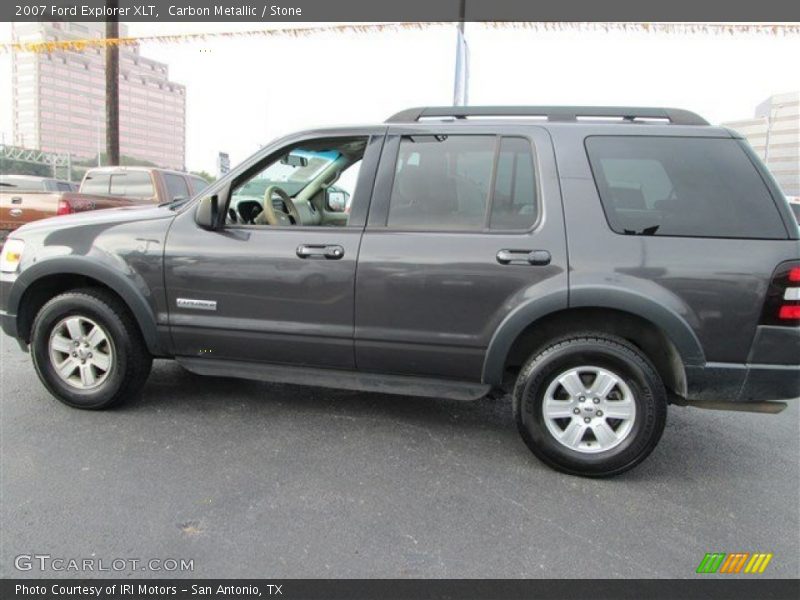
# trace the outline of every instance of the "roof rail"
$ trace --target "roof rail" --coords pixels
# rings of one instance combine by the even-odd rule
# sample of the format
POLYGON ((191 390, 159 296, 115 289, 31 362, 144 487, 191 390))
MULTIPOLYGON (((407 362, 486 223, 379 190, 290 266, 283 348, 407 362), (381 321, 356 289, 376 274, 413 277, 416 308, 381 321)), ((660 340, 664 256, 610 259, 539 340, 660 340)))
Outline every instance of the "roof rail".
POLYGON ((674 125, 710 125, 707 121, 695 113, 681 109, 650 107, 596 107, 564 106, 451 106, 449 107, 420 107, 407 109, 397 113, 389 118, 385 123, 407 123, 416 122, 424 118, 449 118, 464 119, 471 117, 542 117, 550 121, 563 122, 576 121, 583 117, 610 118, 618 118, 632 122, 637 119, 650 119, 667 120, 674 125))

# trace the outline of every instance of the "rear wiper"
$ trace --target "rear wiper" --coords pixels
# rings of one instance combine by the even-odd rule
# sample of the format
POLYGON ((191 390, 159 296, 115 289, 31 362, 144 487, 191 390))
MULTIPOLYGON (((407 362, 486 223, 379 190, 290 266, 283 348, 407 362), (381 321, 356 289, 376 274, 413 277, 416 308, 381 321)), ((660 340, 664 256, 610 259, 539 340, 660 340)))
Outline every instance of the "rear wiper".
POLYGON ((164 207, 166 206, 172 209, 174 209, 187 202, 190 198, 181 198, 181 199, 165 201, 158 204, 157 207, 164 207))
POLYGON ((654 235, 659 228, 659 225, 655 225, 643 229, 641 232, 642 235, 650 235, 650 236, 654 235))
POLYGON ((647 227, 639 231, 634 230, 630 229, 623 229, 623 233, 626 235, 645 235, 650 236, 655 235, 660 226, 658 225, 652 225, 654 226, 647 227))

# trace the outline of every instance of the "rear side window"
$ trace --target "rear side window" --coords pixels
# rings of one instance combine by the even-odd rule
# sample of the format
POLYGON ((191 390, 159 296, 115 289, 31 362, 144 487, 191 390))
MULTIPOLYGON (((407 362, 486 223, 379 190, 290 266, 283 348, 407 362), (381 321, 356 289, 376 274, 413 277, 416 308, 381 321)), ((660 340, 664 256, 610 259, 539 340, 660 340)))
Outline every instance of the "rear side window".
POLYGON ((525 230, 530 228, 536 220, 536 196, 531 145, 526 139, 488 135, 423 135, 402 137, 400 144, 387 226, 394 229, 476 231, 489 229, 508 230, 525 230))
POLYGON ((536 192, 531 147, 527 140, 520 138, 503 138, 500 146, 497 164, 494 194, 490 219, 490 228, 503 230, 528 229, 533 225, 536 219, 536 192))
POLYGON ((109 192, 109 184, 110 176, 106 173, 98 173, 94 174, 90 173, 87 175, 82 183, 80 190, 83 193, 90 194, 107 195, 109 192))
POLYGON ((738 141, 733 139, 631 136, 595 136, 586 139, 586 148, 605 213, 612 229, 620 234, 639 235, 779 239, 787 237, 784 224, 766 185, 738 141))
POLYGON ((181 176, 165 172, 164 177, 168 192, 169 199, 172 201, 189 198, 191 194, 190 193, 185 179, 181 176))
POLYGON ((146 199, 155 196, 153 185, 149 173, 140 171, 132 171, 123 173, 112 174, 110 184, 110 194, 134 198, 146 199))

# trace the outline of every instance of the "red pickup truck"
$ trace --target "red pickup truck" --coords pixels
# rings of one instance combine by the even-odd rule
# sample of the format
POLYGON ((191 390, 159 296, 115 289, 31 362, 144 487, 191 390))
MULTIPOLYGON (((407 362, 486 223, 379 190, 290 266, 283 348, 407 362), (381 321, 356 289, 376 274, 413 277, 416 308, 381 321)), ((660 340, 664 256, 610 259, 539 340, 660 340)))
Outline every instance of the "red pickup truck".
POLYGON ((0 175, 0 242, 15 229, 26 223, 44 218, 90 210, 171 201, 194 196, 208 184, 205 180, 197 176, 175 171, 145 167, 98 167, 87 172, 78 190, 74 192, 75 184, 50 178, 15 175, 0 175))

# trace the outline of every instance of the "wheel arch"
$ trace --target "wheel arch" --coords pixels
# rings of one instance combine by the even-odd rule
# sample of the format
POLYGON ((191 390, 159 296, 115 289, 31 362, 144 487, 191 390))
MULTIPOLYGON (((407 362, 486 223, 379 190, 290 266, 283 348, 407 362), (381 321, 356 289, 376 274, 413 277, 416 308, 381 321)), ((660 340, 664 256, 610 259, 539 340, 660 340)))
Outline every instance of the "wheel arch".
POLYGON ((24 270, 19 276, 9 294, 8 303, 9 313, 17 315, 17 330, 19 339, 29 344, 33 321, 40 308, 50 299, 69 290, 84 287, 97 287, 106 289, 115 294, 130 311, 140 330, 150 353, 156 356, 164 354, 157 330, 156 319, 148 302, 136 285, 127 278, 101 263, 83 258, 62 257, 43 261, 24 270))
POLYGON ((597 331, 619 336, 635 344, 650 358, 668 388, 678 395, 686 395, 686 378, 685 367, 705 364, 705 358, 700 342, 687 322, 679 315, 663 305, 629 292, 621 292, 616 295, 606 294, 592 304, 574 306, 545 311, 534 299, 510 314, 495 332, 486 354, 482 378, 482 382, 501 387, 507 370, 549 341, 574 331, 597 331))

